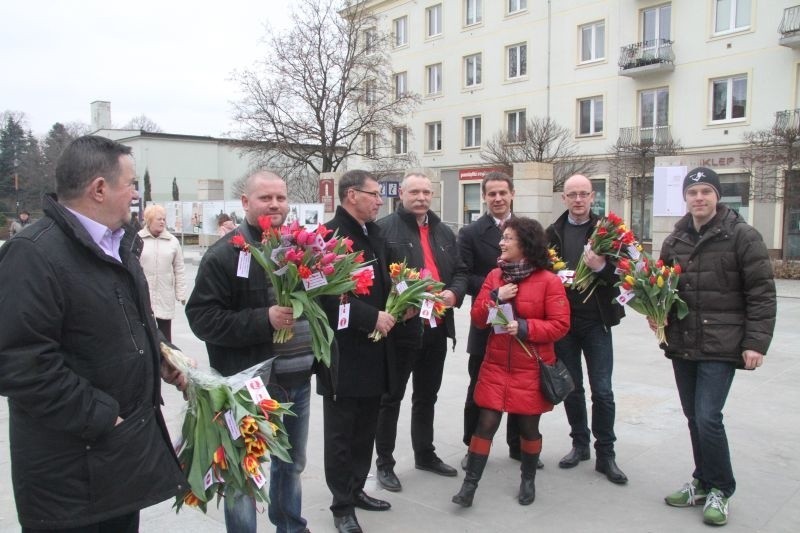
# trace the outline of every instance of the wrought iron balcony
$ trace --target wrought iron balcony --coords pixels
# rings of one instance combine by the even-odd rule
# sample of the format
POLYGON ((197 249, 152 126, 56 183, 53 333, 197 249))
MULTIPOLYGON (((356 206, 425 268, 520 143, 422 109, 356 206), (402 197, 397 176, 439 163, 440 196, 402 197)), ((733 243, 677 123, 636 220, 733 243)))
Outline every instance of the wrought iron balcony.
POLYGON ((791 110, 787 110, 776 112, 776 117, 774 126, 774 130, 782 131, 787 130, 796 130, 800 129, 800 109, 793 109, 791 110))
POLYGON ((665 39, 656 39, 641 42, 621 47, 618 64, 620 75, 631 77, 635 77, 656 72, 672 71, 674 67, 674 54, 672 48, 673 41, 665 39))
POLYGON ((645 147, 653 145, 665 145, 672 142, 670 130, 670 126, 643 127, 634 127, 620 128, 617 144, 621 147, 645 147))
POLYGON ((793 48, 800 48, 800 5, 796 6, 790 7, 784 9, 783 17, 779 26, 778 31, 781 36, 779 40, 779 44, 785 46, 793 48))

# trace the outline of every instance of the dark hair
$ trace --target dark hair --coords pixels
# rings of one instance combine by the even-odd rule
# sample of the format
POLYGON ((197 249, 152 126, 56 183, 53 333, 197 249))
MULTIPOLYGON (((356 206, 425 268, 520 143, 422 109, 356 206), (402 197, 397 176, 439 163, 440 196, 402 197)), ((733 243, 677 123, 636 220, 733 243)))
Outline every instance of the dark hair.
POLYGON ((229 215, 225 213, 222 213, 217 216, 217 225, 220 226, 226 222, 231 221, 232 221, 232 219, 229 215))
POLYGON ((505 222, 505 228, 514 229, 524 257, 535 269, 549 269, 548 241, 544 230, 541 224, 537 221, 533 219, 525 217, 512 217, 505 222))
POLYGON ((500 171, 491 171, 485 175, 481 183, 481 190, 484 195, 486 191, 486 186, 489 181, 503 181, 507 183, 511 192, 514 192, 514 188, 513 179, 505 173, 500 171))
POLYGON ((120 167, 119 160, 120 156, 131 154, 131 148, 109 139, 98 136, 83 136, 72 141, 64 150, 58 160, 55 173, 56 181, 56 191, 60 199, 67 200, 77 198, 91 181, 97 177, 102 176, 111 183, 115 183, 120 173, 120 167))
POLYGON ((30 218, 30 212, 27 210, 24 209, 19 212, 19 215, 28 215, 30 218))
POLYGON ((348 189, 355 188, 359 188, 363 187, 366 181, 369 180, 378 181, 375 177, 367 171, 361 170, 351 170, 344 173, 341 177, 338 184, 338 193, 340 202, 343 202, 346 196, 348 189))

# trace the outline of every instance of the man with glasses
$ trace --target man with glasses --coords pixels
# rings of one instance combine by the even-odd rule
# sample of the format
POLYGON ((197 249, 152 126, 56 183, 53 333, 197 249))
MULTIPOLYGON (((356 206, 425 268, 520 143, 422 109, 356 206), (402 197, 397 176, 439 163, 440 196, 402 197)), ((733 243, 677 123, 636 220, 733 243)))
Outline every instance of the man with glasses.
POLYGON ((445 284, 442 296, 448 309, 443 319, 422 320, 418 317, 410 318, 396 327, 392 339, 402 357, 398 357, 398 388, 382 398, 376 438, 378 481, 385 489, 396 492, 403 489, 394 471, 395 461, 393 455, 396 439, 398 418, 408 379, 413 373, 413 386, 411 424, 411 437, 417 469, 429 471, 439 475, 453 477, 457 475, 457 471, 445 463, 436 455, 433 443, 435 405, 442 378, 448 337, 455 339, 455 327, 452 306, 460 305, 467 289, 467 271, 458 253, 455 235, 430 208, 433 192, 430 179, 422 173, 412 171, 405 176, 400 187, 401 204, 396 212, 382 219, 378 223, 386 237, 390 263, 406 261, 408 266, 419 270, 426 269, 438 280, 445 284))
POLYGON ((614 300, 620 292, 613 286, 619 277, 615 274, 616 265, 591 251, 586 245, 599 217, 591 211, 594 194, 591 181, 584 175, 573 175, 565 181, 562 197, 567 209, 547 230, 548 240, 573 271, 582 255, 587 266, 597 273, 602 281, 590 296, 571 290, 567 291, 571 309, 571 327, 567 335, 555 344, 556 356, 565 363, 576 385, 575 390, 566 398, 564 405, 571 428, 572 450, 558 462, 560 468, 573 468, 581 462, 590 459, 590 438, 581 360, 581 353, 585 356, 592 401, 591 433, 595 439, 596 462, 595 469, 606 476, 611 483, 622 484, 627 483, 627 477, 616 464, 614 446, 616 438, 614 431, 615 405, 612 387, 613 351, 611 327, 617 325, 624 315, 624 308, 614 300))

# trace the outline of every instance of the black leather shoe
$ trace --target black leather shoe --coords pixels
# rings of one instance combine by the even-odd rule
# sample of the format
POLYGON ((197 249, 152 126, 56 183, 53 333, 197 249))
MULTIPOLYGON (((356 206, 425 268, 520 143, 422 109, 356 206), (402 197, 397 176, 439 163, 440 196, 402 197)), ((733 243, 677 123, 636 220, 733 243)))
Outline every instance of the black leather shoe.
POLYGON ((338 533, 361 533, 363 531, 354 515, 347 515, 339 517, 334 516, 334 525, 338 533))
POLYGON ((389 502, 368 496, 362 489, 355 497, 354 506, 367 511, 386 511, 390 509, 391 505, 389 502))
POLYGON ((620 470, 616 463, 614 458, 598 458, 596 461, 595 470, 605 475, 610 482, 617 484, 626 484, 628 480, 627 476, 620 470))
POLYGON ((447 477, 457 477, 457 470, 444 463, 437 456, 433 461, 424 463, 416 463, 415 467, 420 470, 429 471, 447 477))
POLYGON ((576 467, 581 461, 585 461, 590 459, 590 450, 587 448, 577 447, 573 447, 570 452, 559 461, 559 467, 564 469, 576 467))
POLYGON ((379 485, 385 489, 392 492, 398 492, 402 491, 402 485, 392 468, 386 466, 386 468, 377 468, 377 480, 379 485))

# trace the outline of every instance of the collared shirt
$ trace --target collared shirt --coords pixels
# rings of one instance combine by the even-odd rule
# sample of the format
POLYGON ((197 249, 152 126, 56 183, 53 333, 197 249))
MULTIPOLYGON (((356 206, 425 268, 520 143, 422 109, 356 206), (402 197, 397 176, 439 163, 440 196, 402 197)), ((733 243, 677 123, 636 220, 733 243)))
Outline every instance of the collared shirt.
POLYGON ((112 232, 109 228, 99 222, 95 221, 68 207, 63 206, 73 214, 87 231, 93 240, 101 249, 107 255, 121 262, 119 251, 121 241, 124 235, 124 228, 120 228, 112 232))
POLYGON ((493 217, 492 217, 494 222, 498 227, 503 228, 504 224, 510 219, 512 215, 510 211, 509 213, 505 218, 501 220, 497 218, 493 217))

